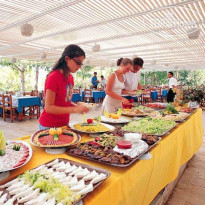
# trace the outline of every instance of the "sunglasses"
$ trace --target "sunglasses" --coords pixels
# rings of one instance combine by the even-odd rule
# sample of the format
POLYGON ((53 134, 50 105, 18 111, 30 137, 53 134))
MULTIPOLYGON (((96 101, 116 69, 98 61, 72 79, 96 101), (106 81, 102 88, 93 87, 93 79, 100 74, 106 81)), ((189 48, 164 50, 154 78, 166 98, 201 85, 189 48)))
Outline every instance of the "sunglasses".
POLYGON ((72 60, 74 60, 77 65, 82 66, 84 64, 78 61, 73 58, 72 60))

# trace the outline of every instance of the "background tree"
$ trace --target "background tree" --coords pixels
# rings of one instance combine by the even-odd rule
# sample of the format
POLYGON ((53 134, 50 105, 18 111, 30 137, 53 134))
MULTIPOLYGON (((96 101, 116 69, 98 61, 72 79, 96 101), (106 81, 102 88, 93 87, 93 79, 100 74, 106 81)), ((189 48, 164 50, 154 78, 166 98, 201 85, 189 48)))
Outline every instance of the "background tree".
POLYGON ((86 88, 90 87, 91 83, 92 72, 93 72, 94 67, 92 66, 86 65, 88 66, 86 66, 82 68, 75 74, 74 73, 75 79, 75 87, 88 87, 86 88))
POLYGON ((178 81, 179 81, 181 85, 192 86, 190 87, 195 87, 202 84, 204 85, 205 83, 205 70, 196 70, 192 71, 186 70, 182 70, 184 71, 179 71, 179 76, 178 81))
MULTIPOLYGON (((34 89, 37 90, 43 90, 44 88, 45 80, 48 73, 51 69, 54 63, 35 61, 23 60, 19 60, 13 65, 8 58, 2 58, 0 61, 0 91, 30 91, 34 89)), ((107 79, 111 72, 113 72, 117 68, 109 67, 102 67, 86 66, 81 69, 74 75, 75 79, 75 87, 89 88, 91 85, 91 79, 95 70, 98 74, 98 78, 100 81, 100 75, 103 75, 107 79)), ((179 84, 184 85, 190 86, 194 87, 205 83, 205 70, 196 70, 192 71, 188 70, 184 70, 182 71, 178 71, 179 77, 178 75, 178 80, 179 84)), ((152 84, 156 85, 160 85, 164 84, 168 86, 167 71, 154 71, 144 72, 142 69, 141 74, 141 81, 140 79, 141 84, 144 84, 144 74, 145 76, 145 84, 148 85, 152 84)))
MULTIPOLYGON (((6 90, 19 91, 25 92, 25 90, 29 90, 29 91, 34 89, 38 90, 38 86, 39 70, 42 69, 46 71, 47 73, 51 68, 51 64, 49 63, 35 61, 23 60, 19 60, 15 63, 11 63, 10 59, 6 58, 2 58, 0 61, 0 69, 1 67, 0 73, 2 73, 2 81, 4 81, 4 79, 7 79, 7 83, 2 84, 1 87, 6 87, 5 88, 6 90), (20 79, 21 89, 20 88, 18 84, 18 83, 20 79), (8 86, 4 85, 7 84, 8 86)), ((3 88, 1 89, 4 90, 3 88)))

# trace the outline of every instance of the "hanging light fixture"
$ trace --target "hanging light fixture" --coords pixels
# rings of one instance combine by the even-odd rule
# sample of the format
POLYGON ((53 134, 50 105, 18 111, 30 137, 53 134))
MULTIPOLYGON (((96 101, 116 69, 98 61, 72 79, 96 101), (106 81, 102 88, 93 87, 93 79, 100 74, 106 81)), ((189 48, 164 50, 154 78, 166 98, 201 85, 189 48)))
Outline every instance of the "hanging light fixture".
POLYGON ((41 53, 40 57, 41 59, 45 59, 47 55, 45 54, 47 53, 42 52, 44 53, 41 53))
POLYGON ((188 38, 192 40, 197 39, 199 37, 201 29, 199 28, 191 28, 193 29, 189 29, 187 32, 188 38))
POLYGON ((95 52, 99 52, 100 50, 100 45, 99 44, 95 44, 92 48, 92 51, 95 52))
POLYGON ((30 24, 26 24, 28 23, 24 24, 20 27, 22 36, 30 37, 33 33, 34 29, 32 25, 30 24))
POLYGON ((11 63, 16 63, 17 61, 18 60, 14 57, 11 58, 11 63))
POLYGON ((166 63, 165 66, 168 66, 170 64, 166 63))

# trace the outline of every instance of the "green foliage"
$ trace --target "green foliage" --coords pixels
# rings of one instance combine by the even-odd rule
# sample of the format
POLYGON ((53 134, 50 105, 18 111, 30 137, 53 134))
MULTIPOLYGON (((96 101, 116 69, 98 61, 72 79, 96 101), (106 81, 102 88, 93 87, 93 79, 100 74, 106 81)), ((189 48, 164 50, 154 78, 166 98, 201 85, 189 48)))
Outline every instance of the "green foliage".
POLYGON ((106 68, 108 69, 100 68, 91 66, 87 66, 83 68, 81 68, 75 75, 74 73, 75 81, 75 87, 90 88, 90 86, 92 86, 91 82, 91 78, 92 78, 94 72, 96 71, 98 75, 98 80, 101 80, 100 77, 102 75, 107 79, 110 74, 110 73, 114 71, 114 68, 106 68))
MULTIPOLYGON (((184 85, 188 86, 195 87, 198 85, 205 84, 205 70, 197 70, 191 71, 187 70, 183 70, 178 72, 178 82, 180 85, 184 85)), ((141 84, 152 85, 161 85, 163 84, 168 85, 167 71, 157 71, 153 72, 141 72, 141 77, 140 82, 141 84), (145 76, 145 84, 144 81, 144 74, 145 76)), ((175 77, 176 77, 176 72, 177 71, 173 72, 175 77)))
POLYGON ((181 85, 191 86, 192 87, 196 87, 198 85, 205 84, 205 70, 201 70, 189 71, 185 70, 183 71, 179 71, 179 76, 178 81, 179 81, 181 85))
POLYGON ((24 71, 25 83, 25 91, 30 91, 34 89, 35 85, 35 78, 36 72, 35 74, 36 67, 39 67, 39 72, 42 77, 39 77, 39 83, 38 81, 39 86, 39 90, 43 89, 45 80, 45 78, 49 70, 51 70, 50 63, 40 62, 37 61, 19 60, 14 64, 10 62, 10 59, 6 58, 1 58, 0 61, 0 90, 7 91, 21 91, 21 74, 19 70, 17 69, 19 69, 24 71))
POLYGON ((7 91, 20 91, 21 89, 21 80, 20 75, 18 71, 14 70, 11 67, 7 66, 3 66, 5 67, 0 67, 0 90, 7 91))
POLYGON ((91 75, 91 71, 95 68, 90 66, 85 66, 85 67, 80 69, 77 73, 76 76, 78 78, 82 78, 80 79, 85 80, 87 78, 91 78, 92 74, 91 75))
POLYGON ((91 78, 93 74, 94 67, 90 66, 85 66, 85 67, 80 69, 75 75, 75 87, 89 88, 91 85, 91 78))
MULTIPOLYGON (((13 65, 8 58, 0 58, 0 90, 7 91, 21 91, 21 76, 19 69, 24 70, 25 82, 25 91, 30 91, 34 89, 35 83, 36 67, 39 67, 39 78, 38 87, 41 91, 44 87, 46 76, 51 69, 53 65, 53 63, 35 61, 23 60, 19 60, 13 65)), ((98 79, 99 81, 102 74, 107 79, 110 74, 116 69, 112 68, 101 68, 90 66, 86 66, 80 69, 74 76, 75 80, 75 87, 89 88, 91 85, 91 79, 95 70, 98 74, 98 79)), ((198 85, 205 84, 205 70, 199 70, 191 71, 185 70, 178 72, 178 80, 179 84, 194 87, 198 85)), ((168 86, 167 71, 145 72, 141 71, 141 76, 140 83, 148 85, 160 85, 164 84, 168 86), (144 81, 144 74, 145 76, 145 84, 144 81)), ((176 76, 176 73, 173 74, 176 76)))
POLYGON ((141 84, 152 85, 157 85, 166 84, 168 83, 167 78, 167 72, 165 71, 157 71, 153 72, 141 72, 141 77, 140 82, 141 84), (144 74, 145 76, 145 84, 144 81, 144 74))

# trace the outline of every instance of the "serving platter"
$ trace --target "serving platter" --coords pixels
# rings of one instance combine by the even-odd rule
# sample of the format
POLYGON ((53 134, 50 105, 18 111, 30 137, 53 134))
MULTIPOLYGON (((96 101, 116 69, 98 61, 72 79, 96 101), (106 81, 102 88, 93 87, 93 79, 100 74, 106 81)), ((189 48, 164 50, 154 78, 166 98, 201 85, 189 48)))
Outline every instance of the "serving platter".
MULTIPOLYGON (((170 134, 171 131, 175 128, 177 128, 175 127, 179 124, 177 122, 176 125, 172 127, 168 130, 160 134, 156 133, 157 134, 153 134, 142 132, 138 132, 139 133, 148 135, 152 135, 160 137, 163 137, 165 135, 170 134)), ((125 132, 125 133, 129 132, 130 133, 135 133, 137 132, 126 131, 125 132)))
MULTIPOLYGON (((132 123, 132 127, 127 127, 130 126, 129 124, 124 126, 125 127, 120 128, 125 132, 136 133, 140 133, 149 135, 153 135, 161 137, 167 134, 168 133, 178 125, 179 124, 173 121, 169 121, 171 122, 174 122, 172 127, 169 127, 169 129, 163 130, 161 131, 164 131, 160 133, 155 132, 151 133, 145 131, 141 131, 140 128, 144 127, 142 126, 147 127, 144 129, 147 129, 149 121, 149 119, 145 118, 143 119, 139 119, 135 121, 137 122, 133 121, 130 123, 132 123), (144 120, 143 124, 133 124, 139 122, 140 120, 144 120), (132 129, 134 128, 135 130, 132 129)), ((153 120, 155 120, 156 123, 159 123, 157 122, 156 121, 159 121, 163 119, 155 119, 153 118, 153 120)), ((165 124, 171 124, 165 120, 163 120, 163 121, 167 123, 165 124)), ((156 128, 154 129, 160 129, 158 128, 160 127, 156 128)))
POLYGON ((103 164, 110 165, 110 166, 119 167, 123 168, 128 167, 135 162, 142 156, 147 152, 153 148, 153 147, 157 145, 157 144, 161 139, 162 138, 158 137, 157 141, 151 145, 148 145, 148 148, 145 150, 140 154, 136 157, 132 158, 129 162, 130 163, 124 164, 120 164, 107 162, 99 159, 93 158, 95 157, 90 157, 88 153, 87 155, 80 153, 82 154, 79 154, 73 153, 74 147, 70 148, 67 149, 67 152, 69 155, 81 158, 93 161, 103 164))
POLYGON ((149 103, 144 106, 149 107, 155 109, 165 109, 168 105, 168 103, 149 103))
POLYGON ((154 111, 154 109, 152 108, 140 105, 137 105, 132 108, 134 110, 139 110, 145 113, 150 113, 154 111))
POLYGON ((129 119, 125 117, 120 116, 120 118, 119 119, 115 119, 104 117, 106 116, 101 116, 101 122, 113 124, 124 124, 132 121, 130 120, 132 119, 129 119))
POLYGON ((10 165, 7 163, 11 163, 14 164, 15 162, 18 158, 18 154, 22 155, 20 156, 19 157, 21 158, 18 162, 16 161, 16 165, 13 165, 13 167, 9 168, 0 168, 0 172, 5 172, 13 170, 21 167, 28 163, 32 156, 33 152, 31 147, 28 142, 17 140, 15 141, 7 141, 6 144, 9 145, 16 144, 21 146, 20 150, 18 151, 20 152, 11 150, 7 152, 7 150, 4 156, 0 156, 0 163, 1 167, 5 167, 7 166, 3 163, 6 163, 8 167, 10 165), (24 153, 19 153, 22 152, 24 153))
POLYGON ((195 109, 191 108, 180 108, 179 111, 182 112, 189 113, 193 113, 195 109))
POLYGON ((180 123, 185 121, 190 115, 190 113, 186 113, 187 115, 180 119, 174 119, 176 123, 177 122, 180 123))
POLYGON ((100 124, 105 126, 107 129, 108 130, 100 131, 92 132, 80 130, 81 129, 77 129, 73 126, 75 126, 75 123, 74 125, 70 125, 71 129, 78 132, 82 133, 91 134, 96 134, 108 132, 116 130, 115 129, 115 127, 111 125, 104 123, 100 123, 100 124))
POLYGON ((124 109, 123 108, 122 115, 129 117, 144 117, 148 116, 148 113, 146 113, 141 111, 139 112, 143 112, 138 114, 136 112, 137 110, 133 108, 134 109, 126 109, 128 110, 124 109))
POLYGON ((153 117, 151 118, 159 119, 170 120, 174 120, 176 122, 181 123, 179 122, 183 122, 191 115, 187 113, 184 113, 187 115, 182 114, 183 115, 185 116, 181 116, 181 117, 179 120, 177 116, 181 114, 178 114, 173 114, 162 116, 161 115, 153 117))
MULTIPOLYGON (((57 158, 39 166, 26 172, 26 174, 34 174, 36 173, 45 176, 42 180, 49 180, 50 176, 63 186, 68 187, 71 191, 73 195, 76 194, 82 193, 78 198, 74 197, 73 205, 79 202, 85 197, 91 193, 104 181, 110 176, 110 172, 106 170, 97 167, 84 164, 62 158, 57 158), (74 189, 74 187, 82 182, 83 180, 84 182, 83 188, 77 191, 76 192, 77 188, 74 189), (68 172, 68 168, 72 169, 72 167, 79 171, 74 174, 74 172, 68 172), (79 173, 85 172, 85 171, 89 173, 83 177, 79 177, 79 173), (89 174, 92 175, 93 172, 93 176, 89 178, 89 174), (49 178, 46 173, 50 173, 49 178), (92 189, 88 188, 92 187, 92 189), (77 182, 76 180, 77 177, 77 182)), ((23 182, 22 186, 26 185, 26 181, 24 181, 25 172, 20 176, 16 176, 4 182, 0 187, 0 191, 3 191, 2 196, 7 193, 7 202, 10 198, 10 200, 14 199, 13 204, 17 202, 16 197, 20 202, 25 201, 21 203, 18 203, 19 205, 23 204, 27 202, 27 201, 23 199, 28 198, 28 194, 22 197, 17 197, 15 190, 12 191, 12 187, 7 185, 12 184, 10 183, 16 184, 20 178, 23 182)), ((38 195, 29 200, 38 200, 38 198, 42 193, 46 195, 48 189, 40 192, 36 194, 38 195)), ((40 202, 34 204, 42 204, 46 203, 49 199, 43 199, 41 198, 40 202)), ((39 190, 33 186, 33 192, 39 190)), ((55 200, 54 204, 57 204, 56 200, 56 196, 53 196, 54 200, 55 200)), ((78 189, 80 188, 78 185, 78 189)), ((26 188, 29 189, 31 188, 26 188)))
POLYGON ((130 114, 122 113, 123 116, 132 117, 147 117, 149 115, 147 114, 130 114))
POLYGON ((31 143, 35 146, 43 148, 60 148, 70 146, 72 146, 80 142, 81 140, 81 136, 78 134, 70 130, 63 130, 62 137, 62 139, 59 136, 59 140, 63 140, 65 139, 66 141, 66 137, 68 138, 72 138, 69 140, 74 140, 71 143, 67 142, 64 143, 66 144, 59 143, 61 144, 57 144, 57 141, 56 142, 56 144, 52 144, 51 141, 52 140, 54 142, 56 141, 52 139, 50 138, 54 138, 53 137, 49 135, 49 130, 39 130, 32 135, 30 139, 31 143), (40 139, 42 135, 43 138, 44 136, 47 137, 47 136, 49 137, 40 143, 38 143, 39 137, 40 139), (65 136, 63 135, 65 132, 65 136), (42 144, 43 143, 45 144, 42 144))

